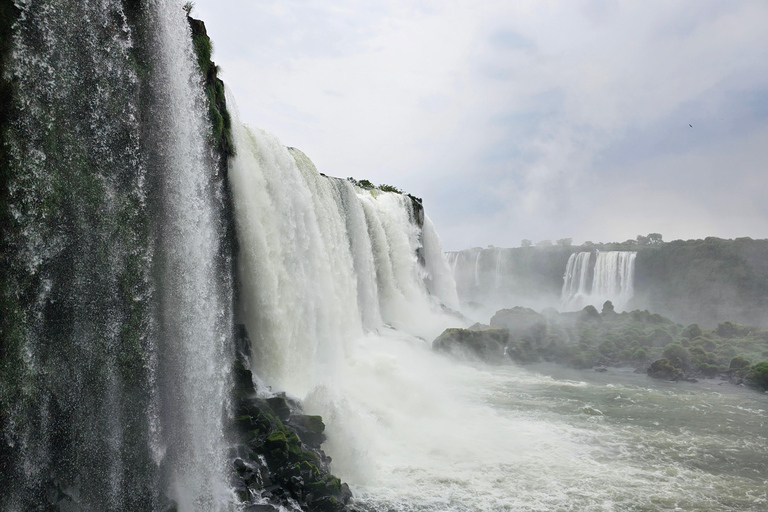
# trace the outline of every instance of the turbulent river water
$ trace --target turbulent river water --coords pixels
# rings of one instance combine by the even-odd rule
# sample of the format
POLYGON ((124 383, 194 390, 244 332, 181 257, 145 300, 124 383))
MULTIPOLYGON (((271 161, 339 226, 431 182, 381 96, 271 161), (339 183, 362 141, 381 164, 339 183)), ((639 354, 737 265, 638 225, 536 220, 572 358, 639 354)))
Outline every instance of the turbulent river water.
MULTIPOLYGON (((552 365, 516 366, 465 365, 431 353, 425 343, 391 332, 361 340, 336 384, 346 393, 335 410, 324 409, 330 422, 328 450, 334 457, 334 469, 354 486, 358 506, 368 511, 487 511, 520 510, 561 511, 681 511, 766 510, 768 505, 768 417, 765 395, 713 379, 695 384, 658 382, 628 369, 611 369, 606 373, 572 370, 552 365)), ((309 406, 323 402, 323 397, 309 395, 309 406)))

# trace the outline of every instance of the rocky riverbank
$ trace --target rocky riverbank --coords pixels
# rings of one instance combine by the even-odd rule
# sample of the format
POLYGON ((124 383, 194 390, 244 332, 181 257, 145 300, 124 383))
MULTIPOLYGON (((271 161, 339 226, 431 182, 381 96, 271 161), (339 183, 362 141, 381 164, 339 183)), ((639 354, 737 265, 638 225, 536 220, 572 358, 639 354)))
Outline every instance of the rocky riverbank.
POLYGON ((726 322, 711 330, 702 330, 696 323, 685 328, 660 315, 642 311, 617 313, 608 300, 600 313, 591 305, 576 313, 559 313, 554 310, 546 310, 541 313, 521 307, 500 310, 491 319, 489 325, 476 324, 467 329, 448 329, 432 342, 434 350, 491 364, 516 363, 525 364, 543 361, 559 363, 574 368, 603 370, 608 367, 635 367, 635 371, 662 380, 695 382, 700 379, 716 379, 761 390, 768 390, 768 361, 752 363, 768 357, 768 331, 726 322))

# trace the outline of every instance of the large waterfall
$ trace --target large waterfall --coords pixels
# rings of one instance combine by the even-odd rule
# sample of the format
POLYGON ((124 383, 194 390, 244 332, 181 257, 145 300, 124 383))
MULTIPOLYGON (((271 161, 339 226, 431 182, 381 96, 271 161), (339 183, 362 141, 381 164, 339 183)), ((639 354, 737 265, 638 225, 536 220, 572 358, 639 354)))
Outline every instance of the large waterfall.
POLYGON ((1 416, 3 433, 0 510, 160 510, 173 498, 182 510, 219 510, 222 490, 226 488, 224 429, 231 347, 232 304, 230 275, 222 249, 226 229, 220 206, 223 195, 217 160, 208 143, 210 130, 187 20, 178 4, 160 0, 146 2, 142 10, 126 9, 119 0, 21 2, 10 71, 14 79, 14 121, 6 131, 9 171, 4 173, 3 223, 3 323, 1 416))
POLYGON ((420 230, 418 217, 423 213, 410 197, 401 194, 362 189, 345 180, 320 176, 309 159, 298 150, 283 147, 272 135, 234 123, 234 137, 239 154, 230 162, 240 246, 239 270, 243 291, 241 315, 256 341, 255 369, 266 381, 301 396, 335 372, 335 367, 344 356, 346 342, 388 326, 425 336, 435 334, 429 318, 440 311, 439 301, 454 309, 457 305, 455 288, 431 221, 425 216, 420 230), (416 257, 419 251, 425 260, 422 266, 416 257))
POLYGON ((633 251, 597 251, 597 255, 592 266, 592 252, 581 252, 572 254, 567 262, 561 297, 563 307, 567 310, 579 309, 589 304, 599 307, 608 299, 620 310, 625 307, 634 294, 634 267, 637 253, 633 251))

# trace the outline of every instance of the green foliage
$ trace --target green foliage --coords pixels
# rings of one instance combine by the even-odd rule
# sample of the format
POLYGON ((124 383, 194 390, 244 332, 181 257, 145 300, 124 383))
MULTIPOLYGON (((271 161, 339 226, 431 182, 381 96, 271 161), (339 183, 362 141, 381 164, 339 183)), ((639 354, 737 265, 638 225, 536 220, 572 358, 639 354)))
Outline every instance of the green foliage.
POLYGON ((359 179, 358 185, 363 188, 368 189, 372 189, 376 188, 374 184, 368 180, 364 179, 360 180, 359 179))
POLYGON ((188 2, 184 7, 187 12, 187 19, 192 31, 193 45, 197 58, 197 62, 203 78, 204 91, 209 104, 209 119, 211 123, 211 135, 215 145, 225 159, 234 155, 234 147, 231 132, 231 117, 226 105, 226 97, 223 83, 218 77, 219 68, 212 61, 213 46, 203 22, 189 17, 194 3, 188 2))
POLYGON ((533 243, 531 240, 527 239, 523 239, 521 242, 521 247, 525 248, 530 247, 534 244, 533 243))
POLYGON ((615 308, 610 300, 608 300, 603 304, 602 311, 602 315, 610 314, 615 312, 615 308))
POLYGON ((741 356, 736 356, 730 361, 729 368, 731 370, 741 370, 746 368, 750 366, 750 361, 741 356))
POLYGON ((662 235, 658 233, 650 233, 647 238, 648 238, 648 243, 651 245, 655 245, 663 243, 662 240, 662 235))
POLYGON ((765 319, 764 313, 768 308, 768 240, 753 240, 745 238, 729 240, 710 237, 704 240, 679 240, 639 248, 636 262, 635 287, 636 295, 641 296, 658 311, 664 311, 671 316, 695 321, 703 326, 714 326, 717 321, 730 320, 735 324, 764 325, 765 319))
POLYGON ((380 184, 378 188, 382 191, 386 192, 390 192, 399 194, 403 194, 403 191, 393 186, 384 184, 380 184))
POLYGON ((559 246, 566 247, 570 247, 572 244, 572 238, 562 238, 564 239, 560 239, 556 240, 556 244, 559 246))
POLYGON ((690 366, 691 356, 686 348, 679 344, 674 343, 669 345, 663 350, 662 355, 668 360, 670 364, 677 368, 686 369, 690 366))
POLYGON ((768 361, 762 361, 753 366, 748 373, 747 377, 753 384, 759 388, 764 389, 768 389, 768 361))
POLYGON ((683 331, 683 335, 690 339, 694 339, 699 337, 703 334, 701 328, 696 324, 691 324, 683 331))
POLYGON ((666 358, 662 358, 653 362, 646 373, 653 378, 668 380, 679 380, 683 375, 682 370, 672 364, 666 358))

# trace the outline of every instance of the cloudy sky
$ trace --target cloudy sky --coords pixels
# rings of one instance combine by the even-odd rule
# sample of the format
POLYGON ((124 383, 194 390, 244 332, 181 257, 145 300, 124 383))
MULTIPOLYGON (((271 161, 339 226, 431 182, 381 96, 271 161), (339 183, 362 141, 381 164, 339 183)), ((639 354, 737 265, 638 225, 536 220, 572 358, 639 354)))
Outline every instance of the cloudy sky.
POLYGON ((661 232, 666 240, 709 236, 768 238, 768 1, 730 0, 561 0, 557 1, 411 0, 196 0, 194 15, 204 20, 214 43, 214 57, 235 97, 243 121, 276 134, 284 144, 301 148, 325 174, 395 185, 421 197, 448 250, 490 245, 514 247, 524 238, 620 241, 651 232, 661 232))

